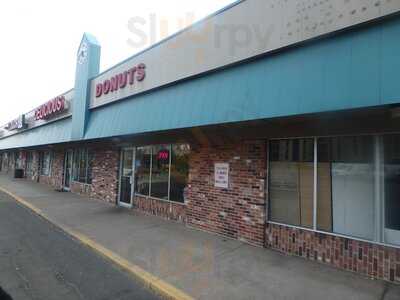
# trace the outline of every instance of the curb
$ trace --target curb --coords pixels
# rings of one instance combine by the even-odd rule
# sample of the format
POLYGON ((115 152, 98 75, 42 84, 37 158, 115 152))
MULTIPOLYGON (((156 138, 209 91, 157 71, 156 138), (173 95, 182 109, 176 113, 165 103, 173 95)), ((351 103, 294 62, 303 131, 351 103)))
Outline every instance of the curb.
POLYGON ((97 253, 111 261, 129 273, 142 282, 145 286, 158 294, 165 299, 176 300, 195 300, 184 292, 159 278, 146 271, 140 267, 131 263, 117 254, 99 244, 88 237, 61 225, 58 224, 45 215, 41 210, 25 200, 0 186, 0 191, 3 192, 13 198, 19 203, 45 219, 89 248, 97 252, 97 253))

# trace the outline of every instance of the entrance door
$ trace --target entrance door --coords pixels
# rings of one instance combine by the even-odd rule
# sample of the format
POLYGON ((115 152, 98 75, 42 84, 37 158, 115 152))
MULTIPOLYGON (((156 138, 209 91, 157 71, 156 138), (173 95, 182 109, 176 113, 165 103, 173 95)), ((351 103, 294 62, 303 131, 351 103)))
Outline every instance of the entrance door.
POLYGON ((72 178, 72 174, 73 154, 73 150, 68 150, 65 152, 64 159, 64 172, 63 185, 63 189, 69 191, 72 178))
POLYGON ((133 182, 133 178, 134 170, 133 166, 134 156, 134 149, 130 148, 123 148, 121 154, 120 175, 119 196, 119 200, 118 202, 120 206, 128 207, 132 207, 133 182))

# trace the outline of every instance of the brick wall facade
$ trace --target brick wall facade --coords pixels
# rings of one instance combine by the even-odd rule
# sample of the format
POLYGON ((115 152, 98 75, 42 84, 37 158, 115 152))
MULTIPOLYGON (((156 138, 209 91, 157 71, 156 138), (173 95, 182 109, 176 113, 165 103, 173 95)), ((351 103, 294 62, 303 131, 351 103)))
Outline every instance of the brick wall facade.
POLYGON ((118 195, 119 167, 119 149, 109 146, 101 147, 99 146, 93 149, 94 153, 94 159, 92 171, 92 184, 90 196, 94 198, 100 199, 106 201, 110 203, 116 203, 118 195))
MULTIPOLYGON (((159 200, 147 197, 135 196, 133 200, 134 208, 145 213, 188 224, 192 227, 220 234, 256 245, 276 250, 289 255, 294 255, 334 266, 338 268, 358 273, 373 278, 400 283, 400 249, 393 248, 331 235, 318 233, 286 226, 267 223, 265 211, 267 162, 265 141, 246 141, 235 144, 220 146, 200 146, 193 148, 189 160, 189 179, 186 203, 182 204, 159 200), (214 164, 221 162, 229 163, 229 189, 214 188, 214 164)), ((93 175, 92 185, 71 182, 71 191, 116 204, 118 193, 119 149, 108 145, 98 145, 91 150, 94 152, 93 175)), ((40 182, 61 188, 63 177, 64 150, 56 150, 53 155, 51 177, 39 176, 40 182)), ((37 180, 39 169, 39 153, 33 151, 33 175, 31 180, 37 180)), ((9 173, 13 172, 14 154, 10 152, 9 173)), ((3 172, 7 169, 7 162, 2 160, 3 172)))
POLYGON ((148 197, 138 196, 134 196, 134 207, 139 210, 152 215, 159 216, 165 219, 186 223, 186 205, 182 204, 165 201, 160 200, 148 197))
POLYGON ((187 205, 187 223, 191 226, 224 235, 261 246, 264 244, 265 204, 266 150, 265 141, 249 141, 227 146, 211 147, 202 147, 192 150, 190 161, 189 190, 187 205), (229 189, 215 188, 214 183, 214 163, 229 163, 229 189))
MULTIPOLYGON (((39 181, 40 183, 50 185, 56 189, 61 189, 63 185, 64 153, 62 150, 52 151, 51 165, 50 172, 49 176, 40 175, 40 173, 39 174, 39 181)), ((39 153, 38 151, 36 157, 35 161, 39 164, 39 153)), ((38 168, 39 172, 41 172, 39 166, 38 168)))
POLYGON ((294 255, 332 265, 338 268, 358 273, 376 279, 380 279, 400 283, 400 249, 393 248, 331 235, 318 233, 274 224, 268 224, 266 228, 266 247, 271 248, 290 255, 294 255))
POLYGON ((87 196, 93 198, 109 202, 110 203, 116 203, 118 194, 118 183, 119 161, 119 149, 108 145, 98 145, 95 147, 90 147, 89 149, 93 154, 92 177, 92 184, 81 183, 76 181, 71 181, 70 188, 71 192, 87 196))

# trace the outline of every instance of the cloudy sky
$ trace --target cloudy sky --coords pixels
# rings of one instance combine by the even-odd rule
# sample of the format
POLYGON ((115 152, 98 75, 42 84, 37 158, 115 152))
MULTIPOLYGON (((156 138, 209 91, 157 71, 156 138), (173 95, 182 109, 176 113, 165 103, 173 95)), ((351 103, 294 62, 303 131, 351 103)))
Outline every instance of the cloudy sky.
POLYGON ((75 56, 83 32, 88 32, 96 36, 102 47, 101 70, 105 70, 164 37, 173 33, 192 22, 202 18, 234 1, 230 0, 147 0, 143 1, 135 0, 100 0, 94 1, 72 0, 55 1, 41 0, 14 0, 3 3, 0 12, 0 35, 1 39, 0 58, 0 80, 2 109, 0 109, 0 125, 4 124, 19 115, 28 111, 73 87, 75 72, 75 56), (129 25, 131 20, 141 20, 143 26, 139 27, 147 36, 145 43, 130 29, 129 25), (156 26, 155 35, 151 33, 151 25, 156 26))

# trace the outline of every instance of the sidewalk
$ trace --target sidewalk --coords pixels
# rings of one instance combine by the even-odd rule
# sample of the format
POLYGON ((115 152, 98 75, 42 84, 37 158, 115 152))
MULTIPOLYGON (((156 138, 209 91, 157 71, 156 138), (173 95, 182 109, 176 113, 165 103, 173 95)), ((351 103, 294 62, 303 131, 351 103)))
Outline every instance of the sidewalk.
POLYGON ((56 225, 90 239, 126 260, 168 283, 196 299, 287 299, 306 300, 321 299, 327 300, 334 299, 391 300, 400 299, 400 287, 379 281, 373 281, 351 273, 342 271, 317 263, 294 257, 288 257, 267 249, 258 248, 233 240, 187 228, 182 225, 155 217, 142 215, 134 210, 122 209, 109 204, 72 194, 54 191, 50 187, 27 181, 11 179, 2 173, 0 179, 0 187, 18 196, 37 209, 56 225))

